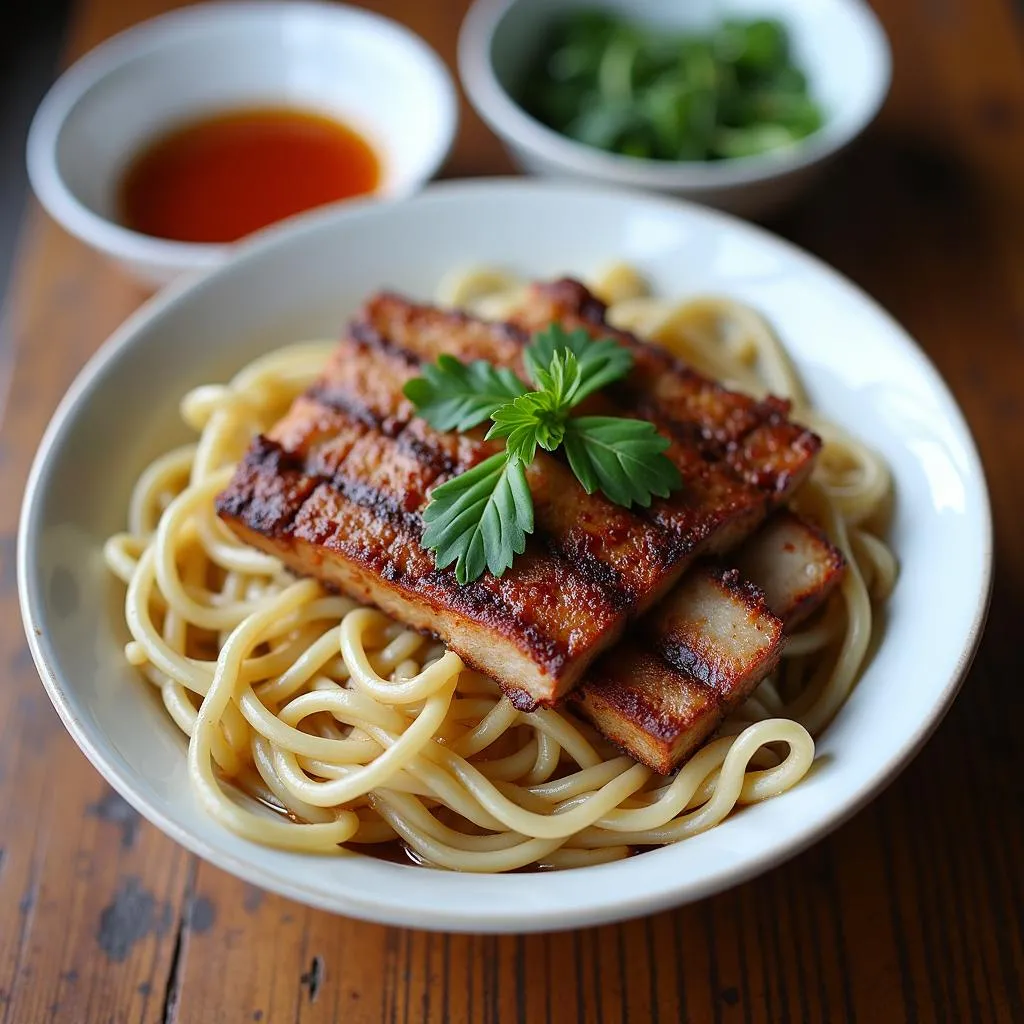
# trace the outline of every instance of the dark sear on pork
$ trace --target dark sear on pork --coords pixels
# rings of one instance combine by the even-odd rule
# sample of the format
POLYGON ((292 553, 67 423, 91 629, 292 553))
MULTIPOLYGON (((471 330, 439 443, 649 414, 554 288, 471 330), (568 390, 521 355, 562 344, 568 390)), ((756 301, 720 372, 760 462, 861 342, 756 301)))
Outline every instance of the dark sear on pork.
POLYGON ((372 298, 351 326, 319 380, 266 435, 257 438, 217 503, 218 513, 243 540, 276 555, 297 572, 313 575, 417 628, 437 634, 471 666, 495 678, 518 708, 554 705, 581 680, 595 659, 618 641, 630 621, 650 610, 671 592, 696 557, 725 553, 747 538, 808 474, 821 443, 815 435, 787 420, 785 402, 760 402, 727 390, 675 362, 667 352, 603 325, 604 307, 576 281, 534 286, 513 324, 491 323, 384 294, 372 298), (488 573, 466 586, 459 586, 451 569, 439 570, 421 544, 422 516, 431 488, 499 450, 479 430, 470 434, 438 433, 416 416, 401 387, 443 352, 467 362, 481 358, 523 374, 522 353, 531 331, 555 320, 614 337, 634 351, 635 367, 628 379, 593 398, 598 411, 650 418, 673 443, 666 453, 679 468, 684 485, 667 499, 656 499, 649 509, 625 509, 585 493, 562 461, 540 453, 528 472, 537 525, 525 552, 500 579, 488 573))
POLYGON ((786 633, 820 606, 842 580, 846 567, 845 559, 820 531, 784 508, 776 514, 728 560, 740 570, 704 564, 694 567, 677 586, 638 626, 638 635, 629 637, 597 661, 571 696, 579 710, 610 740, 656 771, 667 774, 689 757, 777 665, 786 633))

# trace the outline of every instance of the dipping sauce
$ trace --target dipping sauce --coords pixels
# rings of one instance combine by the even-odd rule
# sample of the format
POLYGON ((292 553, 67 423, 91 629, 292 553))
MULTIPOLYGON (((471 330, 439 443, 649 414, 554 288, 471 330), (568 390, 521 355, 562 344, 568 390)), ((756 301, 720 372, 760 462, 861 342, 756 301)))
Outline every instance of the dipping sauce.
POLYGON ((373 192, 380 182, 380 162, 368 142, 351 128, 328 117, 296 109, 271 107, 227 112, 184 125, 155 140, 133 159, 122 178, 119 199, 122 224, 145 235, 187 242, 228 243, 293 214, 334 201, 373 192))

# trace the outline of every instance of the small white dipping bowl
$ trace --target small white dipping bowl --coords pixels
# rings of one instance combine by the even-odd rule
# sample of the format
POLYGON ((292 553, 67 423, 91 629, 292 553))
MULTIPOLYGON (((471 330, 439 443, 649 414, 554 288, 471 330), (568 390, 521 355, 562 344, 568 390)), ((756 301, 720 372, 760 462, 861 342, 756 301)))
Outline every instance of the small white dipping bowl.
POLYGON ((873 120, 887 95, 891 74, 890 50, 883 29, 869 7, 860 0, 694 0, 672 3, 667 0, 477 0, 467 16, 459 36, 458 67, 464 90, 478 113, 502 140, 514 160, 527 172, 663 191, 746 216, 764 216, 795 197, 828 160, 848 145, 873 120), (792 147, 752 157, 710 162, 645 160, 606 152, 568 138, 531 117, 514 98, 551 22, 580 6, 617 12, 624 18, 671 29, 710 27, 724 17, 769 17, 779 19, 788 30, 796 64, 807 74, 810 92, 823 107, 825 122, 821 129, 792 147))
POLYGON ((223 261, 231 246, 166 240, 131 231, 117 222, 118 189, 126 164, 145 145, 174 126, 220 111, 257 106, 292 106, 336 117, 358 130, 372 144, 382 163, 381 198, 398 198, 415 192, 440 169, 455 135, 458 115, 455 89, 444 63, 419 37, 392 21, 365 11, 335 4, 311 2, 225 3, 186 8, 145 22, 108 40, 69 69, 50 90, 35 116, 28 138, 28 171, 34 191, 45 208, 66 230, 117 261, 145 282, 159 286, 185 271, 209 268, 223 261))

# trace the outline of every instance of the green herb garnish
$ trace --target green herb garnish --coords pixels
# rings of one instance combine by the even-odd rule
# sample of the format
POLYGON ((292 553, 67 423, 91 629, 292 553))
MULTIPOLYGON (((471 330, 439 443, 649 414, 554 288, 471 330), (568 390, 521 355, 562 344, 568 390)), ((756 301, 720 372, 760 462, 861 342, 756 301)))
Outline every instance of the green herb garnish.
POLYGON ((487 568, 498 577, 512 564, 514 556, 525 551, 526 535, 533 532, 533 505, 522 462, 505 452, 501 452, 436 488, 424 513, 425 530, 422 540, 424 547, 435 552, 435 565, 441 569, 455 562, 456 579, 463 585, 477 578, 487 568))
POLYGON ((599 489, 614 503, 628 507, 634 503, 646 507, 650 506, 652 495, 665 496, 680 484, 679 472, 675 465, 662 454, 669 445, 650 422, 619 417, 590 416, 570 419, 566 426, 564 445, 571 468, 589 495, 599 489))
POLYGON ((511 370, 497 368, 482 359, 466 365, 449 355, 441 355, 436 363, 424 367, 422 376, 409 381, 403 392, 416 407, 419 414, 438 430, 467 430, 487 420, 493 412, 511 400, 526 393, 527 389, 511 370))
POLYGON ((775 19, 725 19, 713 28, 688 31, 638 23, 613 13, 582 8, 570 12, 553 23, 524 79, 519 98, 528 112, 549 127, 584 144, 626 156, 667 161, 717 160, 753 156, 791 146, 822 127, 823 115, 794 59, 785 26, 775 19))
POLYGON ((577 403, 602 387, 626 376, 632 368, 633 360, 629 350, 610 338, 595 340, 582 328, 567 333, 558 323, 552 323, 547 329, 534 335, 531 345, 524 351, 524 364, 531 379, 539 383, 540 377, 549 367, 556 352, 561 349, 571 352, 576 358, 580 373, 580 384, 576 394, 577 403))
POLYGON ((588 494, 600 490, 615 504, 649 506, 653 496, 665 497, 682 483, 677 467, 663 454, 670 444, 648 421, 612 416, 572 416, 572 410, 590 394, 628 374, 634 362, 628 350, 611 339, 594 340, 582 329, 567 332, 556 323, 535 335, 524 354, 524 364, 535 389, 531 391, 510 371, 480 360, 466 365, 446 354, 405 385, 404 392, 424 419, 437 430, 467 430, 491 419, 487 439, 504 438, 506 449, 434 489, 424 515, 423 547, 433 551, 438 569, 454 564, 457 581, 464 586, 486 570, 499 577, 525 549, 526 536, 534 531, 534 510, 524 468, 534 460, 538 446, 550 452, 564 446, 570 467, 588 494))

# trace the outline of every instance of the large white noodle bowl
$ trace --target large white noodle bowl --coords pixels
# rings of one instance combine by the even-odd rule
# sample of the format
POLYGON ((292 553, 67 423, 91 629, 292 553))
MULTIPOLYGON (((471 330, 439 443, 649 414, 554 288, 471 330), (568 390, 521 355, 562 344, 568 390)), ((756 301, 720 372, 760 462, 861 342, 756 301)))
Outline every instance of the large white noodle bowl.
POLYGON ((160 297, 125 325, 78 379, 47 432, 27 492, 19 549, 19 573, 30 644, 51 696, 76 740, 115 787, 174 838, 240 876, 308 902, 357 916, 424 927, 476 930, 538 930, 606 921, 706 895, 761 870, 809 843, 863 803, 918 747, 952 699, 980 633, 989 586, 990 524, 983 477, 961 416, 932 368, 896 325, 854 288, 818 263, 762 232, 719 215, 663 200, 526 183, 488 182, 442 186, 395 208, 356 206, 307 217, 268 233, 215 275, 160 297), (158 452, 185 438, 175 423, 177 399, 192 385, 226 378, 249 358, 295 338, 333 335, 361 296, 383 285, 430 297, 443 270, 462 264, 497 264, 534 277, 593 270, 617 256, 642 267, 659 294, 726 293, 764 312, 785 340, 817 406, 881 453, 893 468, 898 498, 891 539, 902 565, 880 646, 852 696, 818 740, 819 765, 798 787, 774 800, 745 809, 708 833, 637 858, 549 875, 469 876, 409 868, 365 858, 317 858, 265 848, 233 835, 205 816, 186 780, 183 739, 123 659, 118 587, 106 581, 99 553, 104 537, 121 527, 131 479, 158 452))

